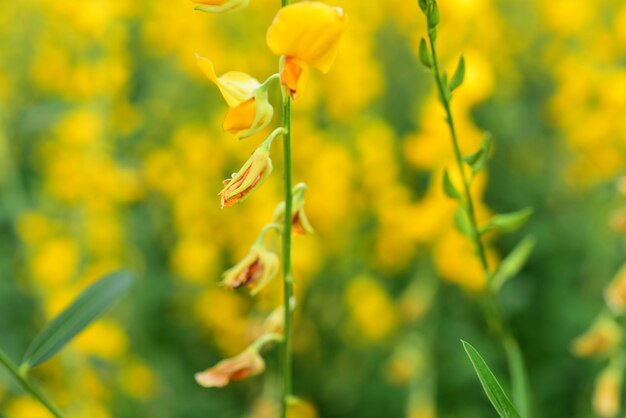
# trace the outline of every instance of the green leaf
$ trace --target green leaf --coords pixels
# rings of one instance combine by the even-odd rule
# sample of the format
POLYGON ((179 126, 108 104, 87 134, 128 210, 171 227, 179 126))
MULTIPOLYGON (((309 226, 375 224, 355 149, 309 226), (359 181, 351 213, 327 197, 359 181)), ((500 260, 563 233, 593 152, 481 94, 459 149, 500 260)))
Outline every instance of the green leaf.
POLYGON ((20 369, 25 370, 36 366, 44 362, 53 356, 66 344, 115 302, 128 288, 132 281, 132 276, 127 272, 120 271, 112 273, 106 276, 87 288, 70 306, 54 319, 37 335, 28 348, 24 356, 20 369))
POLYGON ((430 69, 433 65, 432 55, 428 49, 427 44, 424 38, 423 37, 420 41, 419 52, 420 59, 422 64, 426 67, 430 69))
POLYGON ((440 19, 440 15, 438 7, 436 1, 432 1, 430 9, 427 18, 428 25, 429 29, 433 29, 436 28, 439 23, 440 19))
POLYGON ((498 230, 506 232, 512 232, 518 229, 527 221, 534 211, 533 207, 529 207, 518 211, 506 214, 498 214, 492 217, 486 224, 481 227, 480 232, 481 234, 491 230, 498 230))
POLYGON ((483 389, 491 403, 502 418, 521 418, 519 414, 509 399, 493 374, 483 359, 473 346, 466 342, 462 341, 463 346, 481 383, 483 389))
POLYGON ((463 56, 461 56, 455 72, 450 82, 449 87, 450 91, 454 91, 457 88, 462 85, 465 75, 465 61, 463 56))
POLYGON ((467 237, 471 239, 473 234, 469 219, 464 206, 460 205, 457 209, 454 216, 454 223, 457 229, 463 234, 467 237))
POLYGON ((447 168, 444 172, 443 183, 443 189, 446 195, 451 198, 456 200, 460 200, 461 196, 459 191, 456 188, 452 182, 450 178, 447 168))
POLYGON ((536 243, 535 237, 527 236, 514 248, 500 264, 497 270, 494 274, 492 278, 491 284, 495 290, 499 289, 505 282, 519 273, 526 263, 536 243))
POLYGON ((486 163, 488 159, 492 143, 492 137, 490 133, 486 133, 484 137, 479 150, 473 154, 467 156, 463 159, 472 167, 472 174, 474 175, 482 169, 486 163))

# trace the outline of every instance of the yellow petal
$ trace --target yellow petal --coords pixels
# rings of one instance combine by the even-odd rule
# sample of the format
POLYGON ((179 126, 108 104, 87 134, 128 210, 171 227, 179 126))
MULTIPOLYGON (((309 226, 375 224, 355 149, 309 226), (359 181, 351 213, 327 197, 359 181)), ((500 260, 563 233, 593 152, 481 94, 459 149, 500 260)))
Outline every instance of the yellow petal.
POLYGON ((256 112, 256 104, 254 98, 247 101, 236 107, 230 108, 223 123, 223 129, 227 132, 234 134, 249 129, 254 121, 256 112))
POLYGON ((209 59, 196 54, 196 58, 199 66, 202 71, 208 79, 217 85, 227 103, 231 107, 236 107, 254 96, 254 90, 261 85, 256 79, 245 73, 236 71, 227 72, 217 78, 213 64, 209 59))
POLYGON ((335 58, 340 38, 345 28, 348 18, 341 8, 328 6, 322 3, 310 1, 302 1, 280 9, 267 32, 267 43, 272 52, 278 55, 286 55, 308 63, 324 73, 328 72, 335 58))
POLYGON ((309 69, 307 65, 300 62, 296 59, 290 57, 286 57, 280 76, 281 78, 281 84, 287 87, 292 98, 292 99, 296 99, 299 94, 301 94, 308 78, 309 69))

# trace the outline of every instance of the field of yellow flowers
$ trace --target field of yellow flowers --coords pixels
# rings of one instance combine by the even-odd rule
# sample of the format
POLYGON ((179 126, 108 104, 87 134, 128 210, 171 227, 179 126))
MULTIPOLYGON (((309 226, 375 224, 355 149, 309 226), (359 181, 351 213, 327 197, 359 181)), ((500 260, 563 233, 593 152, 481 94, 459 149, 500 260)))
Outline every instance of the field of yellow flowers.
POLYGON ((482 418, 486 417, 559 418, 624 417, 622 380, 625 372, 626 248, 626 6, 622 0, 400 0, 378 1, 193 0, 161 1, 115 0, 24 0, 0 2, 0 364, 24 361, 19 371, 0 367, 0 418, 436 418, 482 418), (93 283, 92 298, 106 298, 108 290, 98 279, 120 269, 134 276, 127 293, 47 361, 29 371, 37 334, 93 283), (470 342, 480 353, 521 415, 504 415, 491 396, 470 349, 470 362, 460 340, 470 342), (49 409, 33 391, 54 405, 49 409))

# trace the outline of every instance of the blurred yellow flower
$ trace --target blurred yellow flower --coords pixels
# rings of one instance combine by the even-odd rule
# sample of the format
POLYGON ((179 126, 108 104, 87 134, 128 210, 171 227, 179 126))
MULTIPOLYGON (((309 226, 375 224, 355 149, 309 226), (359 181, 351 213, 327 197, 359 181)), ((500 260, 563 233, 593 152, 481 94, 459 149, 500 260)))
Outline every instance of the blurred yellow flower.
POLYGON ((360 334, 370 341, 374 342, 378 342, 390 335, 392 331, 396 328, 398 320, 397 312, 393 302, 385 290, 375 279, 368 276, 360 276, 353 279, 346 290, 345 299, 347 305, 353 322, 360 334))
POLYGON ((626 263, 620 269, 605 290, 604 296, 607 304, 612 311, 617 315, 621 315, 626 308, 626 263))
POLYGON ((601 315, 586 332, 574 340, 572 344, 572 352, 579 357, 587 357, 608 354, 618 347, 622 339, 623 333, 620 326, 616 323, 614 319, 607 315, 601 315))
POLYGON ((308 71, 308 64, 326 74, 330 69, 337 53, 340 38, 347 24, 347 17, 341 8, 329 6, 319 2, 309 1, 303 1, 285 6, 279 10, 267 32, 267 43, 271 51, 277 55, 284 55, 285 59, 281 71, 281 81, 289 90, 291 95, 294 99, 301 90, 308 71))
POLYGON ((594 410, 601 418, 611 418, 616 416, 620 409, 621 397, 622 371, 610 366, 601 372, 596 381, 594 390, 593 403, 594 410))

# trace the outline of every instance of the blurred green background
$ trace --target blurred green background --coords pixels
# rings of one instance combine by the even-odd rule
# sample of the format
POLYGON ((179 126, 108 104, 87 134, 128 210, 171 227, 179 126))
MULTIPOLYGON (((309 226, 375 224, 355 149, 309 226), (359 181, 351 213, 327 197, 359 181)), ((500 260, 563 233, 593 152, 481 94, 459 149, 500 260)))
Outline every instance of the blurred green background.
MULTIPOLYGON (((17 359, 44 322, 65 307, 80 290, 106 272, 121 267, 133 270, 139 278, 131 294, 35 375, 37 381, 70 417, 274 418, 278 388, 278 348, 266 352, 267 373, 220 390, 199 388, 192 374, 244 349, 281 298, 279 280, 255 298, 216 286, 222 272, 242 257, 281 199, 281 153, 274 149, 275 174, 243 205, 222 210, 217 196, 222 180, 235 172, 260 142, 262 134, 240 142, 220 130, 226 108, 217 90, 196 68, 194 53, 210 57, 219 73, 240 69, 262 80, 276 70, 277 60, 265 46, 265 33, 279 5, 277 1, 253 0, 245 11, 220 16, 194 12, 192 2, 117 0, 25 0, 0 3, 0 346, 17 359)), ((495 417, 461 348, 460 338, 475 344, 507 387, 504 355, 487 331, 475 294, 485 285, 469 244, 451 225, 455 206, 440 190, 442 170, 453 162, 450 142, 429 74, 418 65, 417 48, 426 26, 415 1, 336 0, 351 20, 332 71, 325 77, 315 74, 294 107, 295 180, 308 183, 306 210, 317 235, 295 238, 294 257, 298 306, 295 327, 295 393, 307 402, 297 416, 328 418, 495 417)), ((474 192, 480 199, 479 218, 532 205, 536 213, 523 231, 511 236, 490 236, 490 258, 494 264, 525 234, 532 233, 539 242, 524 272, 505 286, 500 299, 526 356, 537 417, 592 417, 593 380, 603 363, 573 358, 569 344, 602 310, 602 290, 624 260, 624 234, 610 228, 609 218, 626 203, 614 186, 626 163, 626 6, 621 0, 440 0, 439 51, 449 71, 462 52, 467 60, 466 82, 455 95, 453 107, 464 152, 475 150, 486 130, 495 136, 495 153, 474 192)), ((0 414, 10 418, 49 417, 4 372, 0 372, 0 414)))

